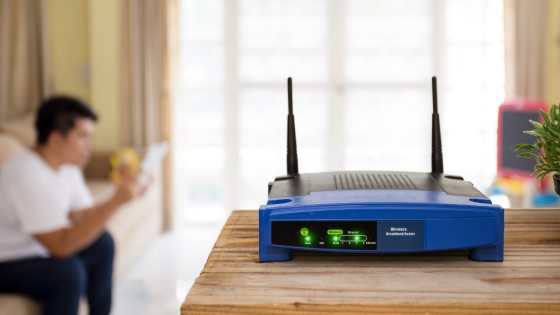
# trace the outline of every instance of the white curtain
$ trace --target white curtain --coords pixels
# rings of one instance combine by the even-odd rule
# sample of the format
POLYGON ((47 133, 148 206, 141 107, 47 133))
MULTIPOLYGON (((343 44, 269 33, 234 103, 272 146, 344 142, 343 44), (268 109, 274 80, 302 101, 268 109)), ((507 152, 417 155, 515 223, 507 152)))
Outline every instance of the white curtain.
MULTIPOLYGON (((170 110, 172 78, 170 63, 174 61, 176 42, 176 23, 177 5, 176 0, 122 0, 122 47, 121 65, 122 69, 121 144, 125 146, 140 147, 145 147, 153 143, 164 140, 171 141, 170 110)), ((167 156, 163 167, 164 185, 164 229, 169 229, 173 227, 172 194, 172 174, 171 167, 171 151, 167 156)))
POLYGON ((504 0, 504 10, 506 61, 506 94, 509 96, 521 96, 542 99, 546 99, 546 51, 547 29, 547 20, 549 5, 549 0, 504 0))
POLYGON ((164 139, 164 117, 163 113, 165 105, 166 81, 167 25, 166 13, 167 1, 153 0, 125 0, 123 8, 123 47, 122 65, 123 69, 122 140, 122 144, 132 146, 145 146, 164 139))
POLYGON ((46 0, 0 0, 0 121, 10 120, 26 114, 35 109, 41 100, 49 94, 50 90, 47 78, 49 77, 46 30, 46 0))

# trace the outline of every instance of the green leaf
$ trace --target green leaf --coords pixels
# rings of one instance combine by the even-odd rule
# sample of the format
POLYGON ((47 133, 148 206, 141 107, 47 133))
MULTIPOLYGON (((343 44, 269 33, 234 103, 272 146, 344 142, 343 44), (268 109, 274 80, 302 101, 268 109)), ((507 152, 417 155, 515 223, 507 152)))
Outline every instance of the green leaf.
POLYGON ((534 131, 542 137, 548 140, 554 141, 554 137, 547 132, 545 131, 536 130, 538 131, 534 131))
POLYGON ((544 131, 536 130, 532 130, 530 131, 523 131, 523 133, 535 136, 536 137, 539 139, 539 142, 545 142, 540 139, 540 138, 544 138, 548 140, 553 140, 554 138, 548 133, 544 131))
POLYGON ((543 174, 541 173, 545 171, 542 170, 535 170, 531 175, 535 174, 536 173, 540 173, 535 177, 538 178, 539 178, 540 174, 543 174))
POLYGON ((538 131, 539 130, 543 131, 544 129, 542 125, 542 124, 539 123, 532 120, 528 120, 535 126, 535 129, 536 127, 538 131))
POLYGON ((534 151, 539 149, 539 148, 533 145, 527 144, 519 144, 511 148, 511 149, 515 149, 515 151, 523 150, 527 150, 534 151))
POLYGON ((550 151, 547 147, 544 147, 544 150, 546 154, 546 158, 551 157, 552 155, 550 151))
POLYGON ((539 178, 543 176, 546 176, 547 172, 548 171, 543 171, 538 175, 535 177, 539 178))
POLYGON ((531 135, 538 137, 540 137, 540 136, 537 132, 536 130, 532 130, 530 131, 523 131, 523 133, 531 135))
POLYGON ((538 177, 541 176, 545 176, 545 175, 550 173, 553 172, 557 172, 559 171, 555 169, 545 168, 538 168, 540 169, 535 169, 533 173, 530 175, 533 175, 540 172, 540 174, 536 176, 538 177))
POLYGON ((529 152, 523 152, 525 153, 518 154, 517 157, 533 158, 537 159, 539 158, 536 154, 529 152))
POLYGON ((537 169, 534 170, 537 171, 542 171, 549 172, 558 171, 558 168, 557 168, 553 166, 543 165, 545 166, 542 166, 537 169))
POLYGON ((539 184, 539 187, 542 186, 542 182, 544 181, 544 177, 541 177, 539 184))
POLYGON ((556 113, 557 107, 556 105, 552 105, 549 112, 550 112, 550 117, 553 125, 555 125, 557 119, 557 115, 556 113))
POLYGON ((538 165, 535 167, 535 171, 549 171, 547 172, 555 171, 559 168, 556 166, 545 164, 540 164, 542 165, 538 165))
POLYGON ((544 110, 540 109, 541 114, 544 119, 547 126, 552 126, 551 121, 548 115, 544 110))
POLYGON ((560 130, 556 128, 552 127, 550 127, 548 128, 550 132, 551 132, 558 137, 560 137, 560 130))

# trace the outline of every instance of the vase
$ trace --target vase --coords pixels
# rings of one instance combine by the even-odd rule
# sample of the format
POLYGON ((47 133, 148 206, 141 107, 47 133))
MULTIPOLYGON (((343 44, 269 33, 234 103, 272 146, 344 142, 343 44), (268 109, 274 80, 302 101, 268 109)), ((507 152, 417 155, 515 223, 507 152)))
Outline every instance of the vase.
POLYGON ((554 176, 553 174, 553 179, 555 191, 560 197, 560 174, 556 174, 554 176))

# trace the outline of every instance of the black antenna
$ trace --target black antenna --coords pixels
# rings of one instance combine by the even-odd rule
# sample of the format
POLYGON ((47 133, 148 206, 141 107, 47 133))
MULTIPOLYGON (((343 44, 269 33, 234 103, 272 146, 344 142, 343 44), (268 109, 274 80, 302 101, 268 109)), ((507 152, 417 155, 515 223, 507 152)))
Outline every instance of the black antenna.
POLYGON ((441 135, 439 117, 437 103, 437 85, 436 78, 434 75, 432 78, 432 89, 433 103, 432 126, 432 173, 443 173, 443 159, 442 152, 441 135))
POLYGON ((289 112, 288 119, 287 142, 287 174, 298 174, 298 166, 297 147, 296 138, 295 125, 293 111, 292 86, 292 80, 290 76, 288 79, 288 94, 289 112))

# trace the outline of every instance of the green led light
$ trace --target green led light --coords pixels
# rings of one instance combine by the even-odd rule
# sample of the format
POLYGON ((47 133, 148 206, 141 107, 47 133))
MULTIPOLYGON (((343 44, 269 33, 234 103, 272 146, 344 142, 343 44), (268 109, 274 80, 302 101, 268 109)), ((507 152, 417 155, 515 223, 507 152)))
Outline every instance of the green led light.
POLYGON ((334 241, 338 241, 338 237, 336 236, 334 236, 333 239, 334 241))
POLYGON ((300 232, 302 236, 304 236, 308 235, 309 232, 307 228, 305 228, 305 227, 301 229, 300 232))
POLYGON ((360 239, 357 235, 355 238, 355 240, 359 240, 360 239))
POLYGON ((310 235, 309 237, 308 235, 306 238, 306 241, 310 241, 311 239, 310 235))

